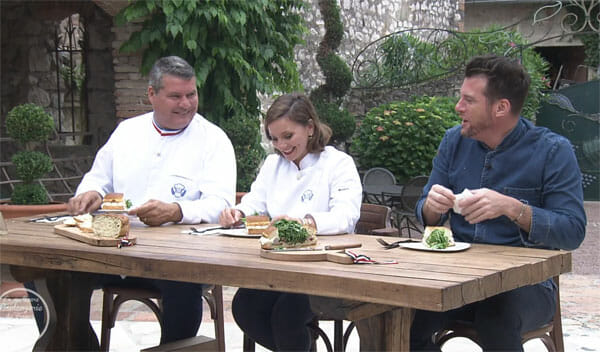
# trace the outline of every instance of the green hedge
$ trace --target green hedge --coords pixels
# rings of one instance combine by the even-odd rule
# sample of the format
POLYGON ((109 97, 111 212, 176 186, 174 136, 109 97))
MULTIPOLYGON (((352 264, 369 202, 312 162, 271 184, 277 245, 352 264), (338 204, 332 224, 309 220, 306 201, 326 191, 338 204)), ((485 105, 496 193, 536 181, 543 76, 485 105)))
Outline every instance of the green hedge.
POLYGON ((394 102, 373 108, 368 112, 358 128, 358 135, 353 141, 351 150, 362 170, 374 167, 384 167, 392 171, 398 180, 402 182, 419 175, 428 175, 431 170, 432 160, 436 153, 437 148, 447 129, 461 122, 454 109, 457 99, 449 97, 432 97, 422 96, 409 101, 394 102))

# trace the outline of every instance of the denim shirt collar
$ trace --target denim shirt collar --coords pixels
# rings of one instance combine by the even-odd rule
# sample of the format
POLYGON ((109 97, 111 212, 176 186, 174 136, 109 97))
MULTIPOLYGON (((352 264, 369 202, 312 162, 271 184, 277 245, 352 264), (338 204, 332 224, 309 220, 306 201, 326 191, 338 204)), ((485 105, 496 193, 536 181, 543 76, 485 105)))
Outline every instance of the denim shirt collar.
MULTIPOLYGON (((507 134, 499 145, 495 149, 495 151, 501 151, 509 148, 513 145, 519 141, 529 128, 527 124, 523 118, 520 116, 518 121, 514 128, 507 134)), ((484 142, 479 142, 480 146, 485 149, 490 150, 490 148, 484 142)))

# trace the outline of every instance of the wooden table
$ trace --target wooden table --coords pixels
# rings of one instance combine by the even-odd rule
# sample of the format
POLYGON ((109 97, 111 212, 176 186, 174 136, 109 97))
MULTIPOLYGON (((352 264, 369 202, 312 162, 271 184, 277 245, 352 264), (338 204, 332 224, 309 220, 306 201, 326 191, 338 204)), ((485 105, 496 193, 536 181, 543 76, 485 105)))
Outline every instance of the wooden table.
POLYGON ((230 237, 214 235, 193 236, 179 233, 188 228, 184 225, 131 229, 138 238, 138 245, 122 248, 96 247, 54 234, 52 225, 28 223, 19 218, 7 221, 8 234, 0 236, 0 262, 17 268, 27 267, 26 276, 23 270, 13 270, 17 278, 30 280, 32 268, 42 268, 44 272, 41 290, 53 298, 57 317, 53 327, 37 342, 40 349, 74 350, 97 349, 97 341, 89 323, 89 299, 92 291, 86 285, 87 273, 103 273, 207 283, 231 286, 294 292, 367 302, 347 315, 357 323, 362 350, 408 351, 410 326, 415 308, 436 311, 446 311, 522 286, 536 283, 571 270, 571 254, 567 252, 475 244, 467 251, 451 253, 434 253, 398 248, 384 251, 373 236, 351 235, 319 237, 322 244, 360 241, 364 246, 357 251, 377 260, 397 260, 399 264, 385 265, 362 264, 346 265, 327 262, 293 262, 268 260, 259 256, 260 249, 256 239, 230 237))

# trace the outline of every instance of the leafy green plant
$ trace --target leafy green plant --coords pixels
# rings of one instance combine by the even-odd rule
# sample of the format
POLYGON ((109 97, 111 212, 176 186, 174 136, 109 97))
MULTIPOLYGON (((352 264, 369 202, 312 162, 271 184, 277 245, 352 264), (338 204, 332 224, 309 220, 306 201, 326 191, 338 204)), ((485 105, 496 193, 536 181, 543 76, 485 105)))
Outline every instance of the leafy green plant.
POLYGON ((17 176, 24 182, 15 186, 11 199, 14 204, 43 204, 48 202, 47 192, 41 184, 35 182, 35 180, 43 176, 52 170, 52 162, 49 156, 45 154, 34 150, 38 143, 47 141, 54 128, 54 122, 52 116, 44 111, 42 107, 30 103, 17 106, 10 110, 6 119, 6 130, 9 136, 17 141, 26 149, 15 154, 11 159, 16 169, 17 176))
POLYGON ((509 56, 519 59, 531 77, 531 83, 528 96, 523 107, 522 115, 527 118, 533 120, 545 95, 544 89, 549 88, 549 81, 546 75, 549 65, 517 31, 496 26, 492 26, 484 30, 477 30, 462 33, 454 32, 447 36, 445 40, 434 44, 420 39, 409 32, 398 33, 383 40, 379 47, 383 57, 381 65, 366 71, 363 83, 382 81, 393 87, 400 87, 446 76, 465 66, 468 61, 474 56, 490 54, 509 56))
MULTIPOLYGON (((260 161, 255 159, 260 153, 258 143, 245 144, 236 138, 240 133, 227 131, 233 124, 224 121, 251 118, 257 119, 260 115, 260 101, 257 94, 296 90, 300 88, 299 76, 294 58, 294 46, 302 42, 302 35, 306 31, 299 10, 305 6, 302 0, 211 1, 203 0, 145 0, 133 2, 116 16, 117 25, 142 20, 142 29, 132 34, 120 49, 125 52, 143 52, 141 72, 146 74, 157 59, 169 55, 177 55, 185 59, 195 68, 199 95, 199 112, 222 127, 232 136, 232 142, 235 146, 238 165, 238 179, 254 179, 260 161)), ((237 184, 238 191, 246 191, 246 181, 237 184)))
POLYGON ((435 97, 421 96, 409 101, 403 101, 386 104, 373 108, 368 112, 358 128, 358 135, 353 141, 351 151, 356 158, 360 168, 384 167, 392 171, 401 183, 417 175, 428 175, 431 170, 431 162, 436 153, 437 148, 447 129, 459 123, 460 119, 454 110, 457 99, 450 97, 435 97))
MULTIPOLYGON (((515 30, 504 29, 496 26, 492 26, 484 30, 476 30, 464 33, 460 33, 455 37, 450 38, 446 44, 449 49, 448 60, 452 61, 456 57, 461 58, 465 55, 461 53, 466 49, 466 58, 469 59, 473 56, 491 54, 502 55, 517 58, 529 74, 531 78, 531 82, 528 95, 525 101, 521 115, 528 119, 534 120, 536 114, 545 95, 545 89, 549 88, 550 82, 546 75, 549 67, 549 65, 527 42, 520 33, 515 30), (452 55, 453 50, 456 55, 452 55)), ((456 63, 450 63, 451 66, 456 63)))

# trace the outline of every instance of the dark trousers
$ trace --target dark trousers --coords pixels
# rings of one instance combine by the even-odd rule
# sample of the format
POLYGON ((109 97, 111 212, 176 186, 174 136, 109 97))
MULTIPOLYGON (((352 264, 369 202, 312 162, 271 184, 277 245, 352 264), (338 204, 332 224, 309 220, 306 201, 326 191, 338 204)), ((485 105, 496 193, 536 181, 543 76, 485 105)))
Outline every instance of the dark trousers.
POLYGON ((411 329, 411 351, 440 351, 439 347, 435 346, 432 341, 433 333, 440 330, 448 321, 460 320, 473 322, 483 346, 483 351, 523 351, 521 340, 522 333, 539 327, 552 320, 556 307, 555 286, 546 281, 545 283, 518 288, 489 298, 483 301, 473 303, 457 309, 445 312, 436 312, 417 310, 411 329))
POLYGON ((162 298, 163 313, 162 315, 161 344, 170 342, 190 337, 196 336, 202 320, 202 284, 189 283, 165 280, 147 279, 131 277, 122 278, 115 275, 101 275, 99 278, 99 287, 112 284, 143 288, 157 289, 161 292, 162 298))
POLYGON ((315 316, 311 310, 308 295, 247 289, 242 289, 237 290, 232 302, 232 311, 235 321, 244 333, 263 346, 274 351, 308 351, 312 342, 311 335, 307 325, 315 316))

